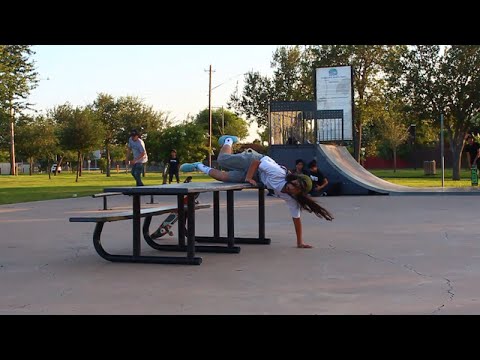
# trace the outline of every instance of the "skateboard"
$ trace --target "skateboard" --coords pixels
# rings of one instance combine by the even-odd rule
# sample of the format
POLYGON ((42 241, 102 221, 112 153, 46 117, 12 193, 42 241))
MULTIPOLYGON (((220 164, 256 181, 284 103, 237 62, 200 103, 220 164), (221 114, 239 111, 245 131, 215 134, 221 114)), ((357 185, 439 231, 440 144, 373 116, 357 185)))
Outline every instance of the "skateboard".
POLYGON ((169 168, 169 164, 167 163, 164 168, 162 176, 163 181, 163 185, 167 184, 167 180, 169 168))
POLYGON ((474 186, 478 186, 478 176, 477 165, 473 165, 471 169, 471 185, 474 186))
MULTIPOLYGON (((169 236, 173 236, 174 234, 172 230, 171 229, 174 224, 178 221, 178 214, 176 213, 170 213, 155 232, 151 234, 151 238, 154 239, 158 239, 166 235, 167 234, 169 234, 169 236)), ((189 176, 185 179, 184 183, 190 183, 193 177, 189 176)), ((195 203, 198 204, 197 197, 198 199, 199 194, 198 192, 195 196, 195 203)), ((184 204, 187 204, 187 198, 185 195, 184 200, 184 204)))
POLYGON ((167 216, 167 217, 162 223, 158 229, 151 235, 152 239, 155 239, 160 238, 168 234, 173 237, 173 231, 171 231, 171 227, 175 224, 178 219, 178 215, 176 213, 172 213, 167 216))

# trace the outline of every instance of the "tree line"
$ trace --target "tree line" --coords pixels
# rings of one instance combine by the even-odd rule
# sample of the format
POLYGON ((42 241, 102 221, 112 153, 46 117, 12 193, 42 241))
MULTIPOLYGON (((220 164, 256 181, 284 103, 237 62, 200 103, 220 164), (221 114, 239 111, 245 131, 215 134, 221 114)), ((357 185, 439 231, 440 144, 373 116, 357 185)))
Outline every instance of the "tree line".
POLYGON ((246 116, 247 120, 256 122, 264 130, 262 139, 267 140, 267 114, 269 101, 314 101, 314 68, 352 65, 354 77, 353 82, 355 107, 354 112, 354 157, 360 162, 361 149, 365 147, 368 154, 377 154, 382 145, 391 149, 395 156, 398 148, 408 137, 408 126, 416 124, 416 139, 422 145, 438 142, 440 135, 440 113, 445 117, 445 137, 453 157, 453 180, 459 180, 465 133, 479 130, 480 90, 480 45, 455 45, 442 47, 438 45, 309 45, 305 46, 284 46, 277 48, 272 57, 271 65, 274 71, 272 76, 263 75, 257 71, 246 73, 243 91, 236 90, 231 96, 229 105, 239 114, 246 116))
MULTIPOLYGON (((137 97, 131 96, 115 97, 101 92, 93 102, 85 106, 73 106, 69 103, 56 106, 42 115, 28 115, 25 110, 31 109, 32 104, 27 103, 28 93, 37 86, 38 78, 32 57, 34 53, 29 46, 10 46, 0 45, 0 161, 10 158, 13 176, 15 169, 15 158, 30 162, 30 175, 35 161, 45 163, 48 171, 51 164, 59 158, 57 169, 66 161, 78 164, 76 182, 81 175, 83 158, 90 155, 93 150, 103 150, 106 166, 106 176, 110 176, 110 168, 113 161, 125 160, 126 148, 130 131, 135 128, 141 133, 146 145, 150 162, 162 163, 168 156, 171 149, 175 148, 180 159, 184 161, 197 161, 205 159, 208 154, 209 118, 208 110, 202 110, 195 116, 190 116, 175 125, 167 112, 157 111, 137 97)), ((234 133, 241 139, 249 135, 247 122, 230 111, 217 109, 212 114, 212 146, 214 153, 218 152, 216 139, 225 133, 234 133)))
MULTIPOLYGON (((416 139, 419 144, 435 144, 440 137, 440 113, 445 117, 445 137, 453 156, 453 180, 460 180, 460 169, 465 133, 480 129, 480 45, 455 45, 442 47, 438 45, 309 45, 305 46, 280 46, 272 55, 273 76, 267 76, 253 70, 246 74, 243 89, 231 95, 229 106, 234 112, 218 109, 213 112, 212 127, 212 141, 214 153, 218 151, 215 140, 223 133, 234 133, 242 139, 248 135, 247 123, 239 117, 243 116, 250 122, 256 122, 261 130, 262 140, 267 140, 267 114, 269 101, 314 101, 314 68, 326 66, 352 65, 354 72, 354 156, 359 162, 363 147, 370 154, 376 154, 387 146, 395 154, 408 137, 407 129, 410 124, 416 124, 416 139)), ((34 65, 32 48, 27 45, 0 45, 0 160, 8 158, 13 166, 16 156, 29 161, 44 159, 52 161, 57 157, 78 160, 94 149, 104 150, 107 163, 120 158, 130 130, 135 127, 142 133, 151 160, 160 162, 166 158, 171 148, 175 148, 183 161, 203 160, 208 154, 208 109, 175 124, 167 112, 157 111, 136 97, 127 96, 115 98, 107 94, 99 94, 92 104, 82 107, 74 107, 67 103, 48 110, 46 115, 28 116, 24 111, 33 107, 28 102, 28 95, 38 84, 38 74, 34 65)))

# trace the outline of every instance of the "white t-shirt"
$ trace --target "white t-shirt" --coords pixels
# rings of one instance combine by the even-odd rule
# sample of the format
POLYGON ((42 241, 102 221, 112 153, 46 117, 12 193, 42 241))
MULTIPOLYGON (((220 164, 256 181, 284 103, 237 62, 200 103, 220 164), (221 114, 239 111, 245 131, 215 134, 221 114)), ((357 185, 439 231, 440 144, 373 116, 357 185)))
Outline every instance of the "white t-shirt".
POLYGON ((144 152, 144 154, 142 158, 138 160, 137 159, 137 163, 146 163, 148 160, 148 156, 146 152, 145 145, 142 139, 138 138, 138 140, 137 141, 133 141, 131 137, 129 138, 128 147, 132 150, 133 154, 133 159, 135 159, 140 156, 140 154, 144 152))
POLYGON ((286 171, 271 158, 267 156, 265 156, 260 159, 259 171, 260 181, 269 189, 274 190, 275 194, 286 202, 289 209, 290 213, 293 218, 300 218, 301 211, 300 207, 296 201, 289 195, 281 192, 286 183, 285 176, 286 178, 286 171))

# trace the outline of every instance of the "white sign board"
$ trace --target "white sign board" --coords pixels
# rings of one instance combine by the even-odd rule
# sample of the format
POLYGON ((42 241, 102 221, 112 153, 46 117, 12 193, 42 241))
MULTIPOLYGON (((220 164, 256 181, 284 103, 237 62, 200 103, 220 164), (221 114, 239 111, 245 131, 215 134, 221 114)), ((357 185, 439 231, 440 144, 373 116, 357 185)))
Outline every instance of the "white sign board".
MULTIPOLYGON (((343 117, 344 121, 343 128, 343 140, 353 140, 353 126, 352 112, 353 108, 352 83, 352 73, 351 66, 342 66, 338 67, 316 68, 316 96, 317 110, 343 110, 343 117)), ((329 123, 326 121, 318 120, 318 129, 319 135, 326 129, 338 129, 337 124, 329 123)), ((336 130, 328 135, 329 140, 342 140, 340 132, 336 130)), ((321 142, 323 135, 317 137, 321 142)))

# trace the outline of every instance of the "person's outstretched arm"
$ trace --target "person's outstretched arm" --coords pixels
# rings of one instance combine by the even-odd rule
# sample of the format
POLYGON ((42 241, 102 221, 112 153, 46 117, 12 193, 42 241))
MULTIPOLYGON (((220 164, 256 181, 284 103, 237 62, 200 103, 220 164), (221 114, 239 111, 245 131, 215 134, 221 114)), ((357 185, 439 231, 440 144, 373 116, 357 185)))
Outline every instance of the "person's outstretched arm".
POLYGON ((247 182, 255 186, 257 185, 256 181, 253 178, 254 175, 258 169, 260 162, 259 160, 253 160, 248 170, 245 178, 245 182, 247 182))
POLYGON ((292 217, 295 228, 295 230, 297 238, 297 247, 300 248, 312 248, 312 246, 304 243, 303 240, 303 235, 301 218, 293 218, 292 217))
POLYGON ((323 180, 322 184, 317 185, 315 189, 315 191, 319 192, 323 190, 328 184, 328 182, 327 178, 323 178, 325 179, 323 180))

